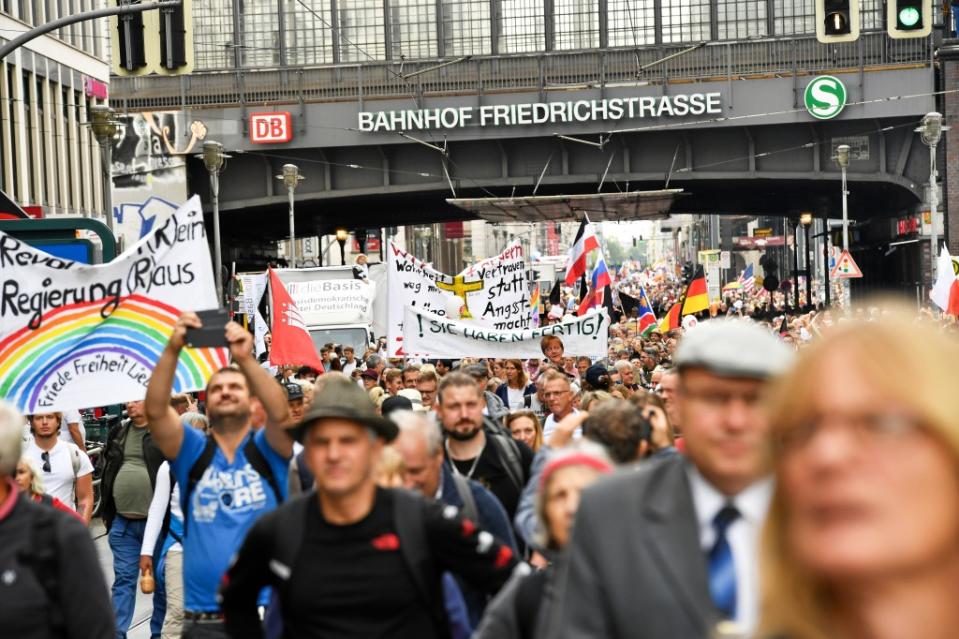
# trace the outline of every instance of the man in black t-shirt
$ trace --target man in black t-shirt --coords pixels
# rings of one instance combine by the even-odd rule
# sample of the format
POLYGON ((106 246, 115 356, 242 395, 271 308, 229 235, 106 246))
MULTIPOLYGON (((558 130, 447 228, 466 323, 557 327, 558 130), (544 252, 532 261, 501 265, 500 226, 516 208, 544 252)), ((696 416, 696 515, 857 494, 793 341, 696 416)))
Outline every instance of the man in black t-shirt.
POLYGON ((446 437, 445 443, 446 459, 452 472, 480 482, 499 499, 511 520, 515 514, 521 492, 528 481, 533 454, 529 447, 505 434, 484 427, 482 393, 472 378, 462 373, 451 373, 442 379, 437 392, 436 414, 446 437))
POLYGON ((316 491, 300 496, 261 518, 251 529, 221 586, 221 606, 230 637, 264 637, 256 609, 257 595, 264 586, 273 586, 279 595, 285 637, 292 639, 319 637, 413 637, 427 639, 449 635, 441 586, 442 572, 452 572, 482 591, 494 593, 506 582, 518 562, 510 549, 460 515, 455 507, 429 502, 411 491, 377 488, 374 474, 383 446, 397 436, 397 426, 377 415, 371 401, 359 387, 349 381, 337 379, 326 383, 303 422, 294 429, 294 436, 305 445, 304 461, 316 478, 316 491))

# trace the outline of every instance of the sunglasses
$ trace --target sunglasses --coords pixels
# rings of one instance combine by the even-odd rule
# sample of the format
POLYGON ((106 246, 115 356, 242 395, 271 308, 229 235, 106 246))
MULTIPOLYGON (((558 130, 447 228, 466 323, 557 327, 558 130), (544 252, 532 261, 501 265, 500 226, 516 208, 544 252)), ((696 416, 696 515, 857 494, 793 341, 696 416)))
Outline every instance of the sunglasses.
POLYGON ((49 452, 41 452, 41 458, 43 462, 42 468, 43 472, 50 473, 52 470, 50 463, 50 459, 49 452))

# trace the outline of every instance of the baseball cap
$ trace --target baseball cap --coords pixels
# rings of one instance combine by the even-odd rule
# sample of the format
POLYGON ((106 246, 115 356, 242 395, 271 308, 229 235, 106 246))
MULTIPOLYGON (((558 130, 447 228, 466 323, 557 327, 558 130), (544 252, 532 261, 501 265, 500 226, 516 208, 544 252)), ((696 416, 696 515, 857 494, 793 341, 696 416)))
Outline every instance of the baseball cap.
POLYGON ((413 405, 410 399, 399 395, 386 397, 380 407, 382 417, 389 418, 390 414, 396 411, 404 410, 411 411, 413 410, 413 405))
POLYGON ((288 401, 299 399, 303 399, 304 397, 303 389, 299 384, 290 382, 283 384, 285 388, 287 395, 288 401))

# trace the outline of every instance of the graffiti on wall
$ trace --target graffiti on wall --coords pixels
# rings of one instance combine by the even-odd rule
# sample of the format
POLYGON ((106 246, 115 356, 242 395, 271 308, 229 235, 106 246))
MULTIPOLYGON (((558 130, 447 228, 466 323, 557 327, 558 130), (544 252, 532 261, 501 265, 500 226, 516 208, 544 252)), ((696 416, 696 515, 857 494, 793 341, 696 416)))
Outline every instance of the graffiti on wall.
POLYGON ((199 121, 194 121, 187 126, 182 112, 144 112, 118 116, 119 125, 113 148, 113 212, 117 235, 123 238, 124 246, 130 246, 149 232, 185 202, 188 196, 185 156, 207 135, 206 125, 199 121))

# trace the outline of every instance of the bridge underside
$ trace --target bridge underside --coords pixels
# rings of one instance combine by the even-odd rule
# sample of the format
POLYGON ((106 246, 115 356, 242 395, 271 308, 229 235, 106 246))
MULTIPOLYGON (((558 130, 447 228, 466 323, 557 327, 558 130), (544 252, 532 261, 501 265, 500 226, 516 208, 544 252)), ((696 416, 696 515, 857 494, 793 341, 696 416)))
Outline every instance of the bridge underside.
MULTIPOLYGON (((296 190, 296 224, 298 233, 328 234, 338 227, 356 229, 473 219, 470 214, 449 204, 447 198, 522 197, 536 195, 567 195, 664 189, 683 189, 671 208, 673 213, 793 215, 803 210, 836 217, 841 215, 841 173, 832 158, 837 144, 848 143, 854 148, 848 175, 850 216, 856 219, 897 216, 915 209, 921 200, 929 168, 927 148, 915 141, 913 117, 821 123, 651 132, 615 135, 602 149, 553 137, 485 139, 450 143, 447 161, 439 152, 416 143, 334 148, 306 148, 236 153, 221 179, 222 235, 234 241, 278 240, 288 235, 288 196, 275 177, 284 163, 295 162, 306 178, 296 190)), ((190 188, 209 202, 208 178, 200 160, 189 160, 190 188)))

